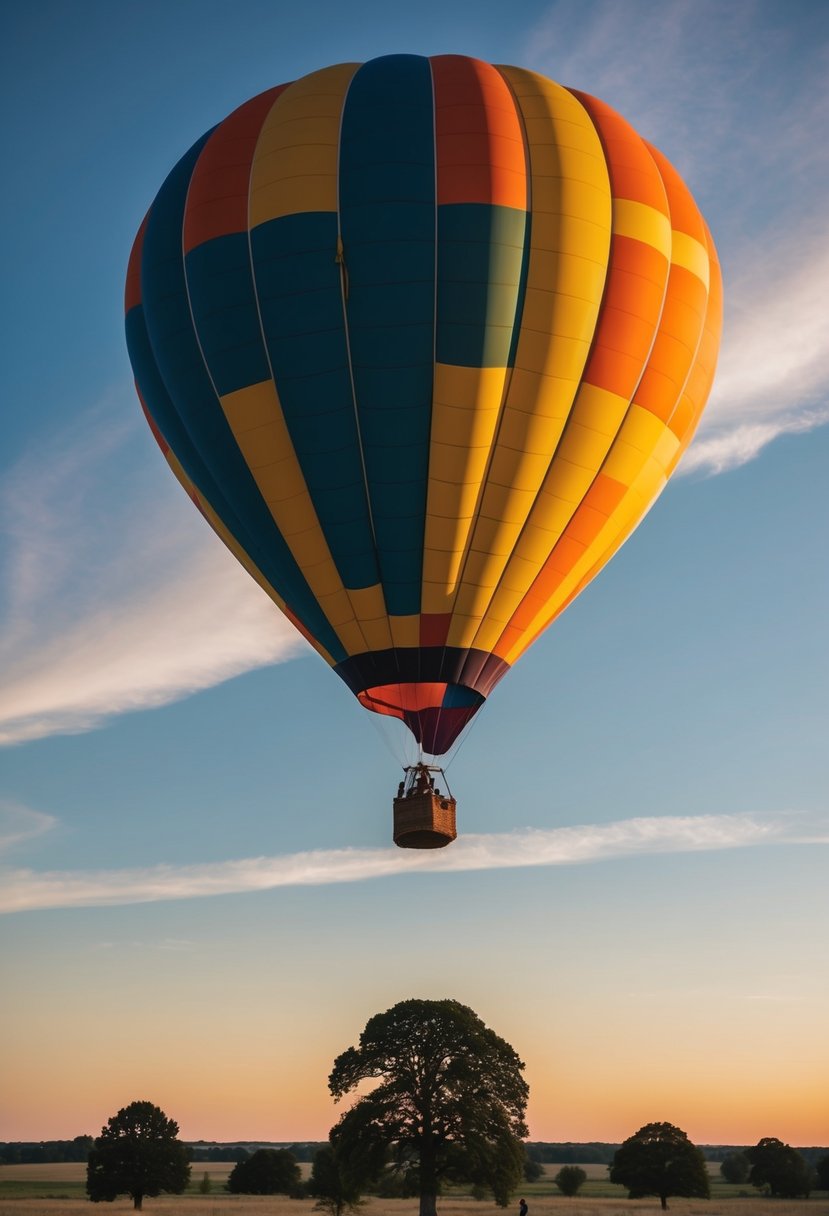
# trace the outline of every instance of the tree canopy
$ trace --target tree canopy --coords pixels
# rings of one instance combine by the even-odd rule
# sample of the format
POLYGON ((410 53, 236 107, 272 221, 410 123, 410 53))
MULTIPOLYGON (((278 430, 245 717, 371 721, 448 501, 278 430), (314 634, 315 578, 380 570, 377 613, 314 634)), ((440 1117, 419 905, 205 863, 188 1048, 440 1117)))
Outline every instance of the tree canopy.
POLYGON ((523 1177, 525 1122, 528 1087, 522 1075, 524 1065, 512 1047, 484 1024, 472 1010, 453 1000, 411 1000, 404 1001, 369 1020, 356 1047, 350 1047, 335 1060, 328 1084, 336 1101, 368 1079, 379 1082, 371 1092, 357 1100, 331 1131, 332 1142, 355 1177, 377 1177, 387 1159, 417 1188, 421 1216, 434 1216, 437 1196, 444 1181, 468 1182, 491 1193, 502 1207, 523 1177))
POLYGON ((334 1146, 329 1144, 318 1150, 315 1155, 308 1185, 308 1193, 316 1199, 315 1207, 334 1216, 341 1216, 345 1212, 361 1207, 361 1194, 359 1182, 351 1173, 334 1146))
POLYGON ((726 1154, 720 1165, 720 1173, 725 1181, 734 1184, 741 1184, 748 1180, 751 1164, 746 1153, 739 1150, 735 1150, 726 1154))
POLYGON ((747 1154, 751 1163, 749 1181, 754 1187, 766 1189, 773 1196, 791 1198, 810 1195, 813 1179, 813 1170, 799 1151, 775 1137, 764 1137, 747 1154))
POLYGON ((577 1194, 587 1179, 587 1172, 578 1165, 564 1165, 558 1172, 553 1181, 563 1195, 571 1197, 577 1194))
POLYGON ((658 1196, 663 1210, 668 1208, 667 1199, 672 1196, 710 1198, 710 1184, 703 1152, 691 1143, 685 1132, 669 1123, 648 1123, 625 1141, 615 1153, 610 1169, 610 1181, 627 1187, 630 1199, 653 1195, 658 1196))
POLYGON ((185 1189, 191 1176, 187 1148, 178 1138, 178 1124, 149 1101, 136 1101, 118 1111, 107 1123, 89 1151, 86 1190, 92 1202, 112 1201, 124 1193, 130 1197, 136 1210, 142 1210, 144 1196, 154 1197, 164 1192, 180 1195, 185 1189))
POLYGON ((262 1148, 255 1151, 245 1160, 237 1163, 228 1178, 227 1187, 232 1193, 266 1195, 281 1193, 289 1194, 300 1186, 301 1172, 293 1153, 285 1149, 262 1148))

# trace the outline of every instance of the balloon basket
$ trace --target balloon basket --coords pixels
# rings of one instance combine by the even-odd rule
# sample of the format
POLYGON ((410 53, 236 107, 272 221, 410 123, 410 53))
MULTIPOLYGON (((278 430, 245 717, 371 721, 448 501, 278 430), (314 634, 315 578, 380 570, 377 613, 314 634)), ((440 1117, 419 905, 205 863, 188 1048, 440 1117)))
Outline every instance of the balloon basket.
POLYGON ((433 773, 443 774, 440 768, 418 764, 406 769, 406 777, 399 787, 398 794, 393 803, 393 837, 395 844, 402 848, 431 849, 444 847, 456 839, 456 801, 449 792, 442 793, 435 783, 433 773))

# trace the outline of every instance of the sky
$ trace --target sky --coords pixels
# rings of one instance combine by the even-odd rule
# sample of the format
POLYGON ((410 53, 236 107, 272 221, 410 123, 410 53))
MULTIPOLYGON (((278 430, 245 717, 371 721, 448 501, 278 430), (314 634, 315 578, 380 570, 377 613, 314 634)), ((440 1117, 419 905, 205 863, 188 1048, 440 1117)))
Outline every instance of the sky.
POLYGON ((472 1007, 525 1060, 532 1140, 621 1140, 649 1121, 675 1122, 696 1142, 750 1144, 769 1134, 796 1145, 829 1144, 829 807, 828 802, 829 282, 829 7, 806 0, 544 0, 342 4, 313 0, 296 7, 250 0, 43 1, 6 10, 2 55, 3 358, 0 362, 0 1038, 4 1044, 0 1140, 47 1139, 95 1133, 118 1108, 140 1098, 160 1104, 188 1139, 323 1139, 339 1114, 326 1089, 330 1066, 374 1014, 408 997, 454 998, 472 1007), (451 759, 447 778, 458 801, 459 841, 438 853, 414 854, 391 845, 391 800, 408 754, 401 726, 365 712, 227 553, 170 476, 140 413, 123 338, 123 281, 133 236, 164 175, 194 140, 249 96, 328 64, 398 52, 465 54, 530 68, 608 101, 679 168, 711 226, 724 270, 726 317, 718 377, 696 439, 668 488, 624 549, 500 684, 451 759))

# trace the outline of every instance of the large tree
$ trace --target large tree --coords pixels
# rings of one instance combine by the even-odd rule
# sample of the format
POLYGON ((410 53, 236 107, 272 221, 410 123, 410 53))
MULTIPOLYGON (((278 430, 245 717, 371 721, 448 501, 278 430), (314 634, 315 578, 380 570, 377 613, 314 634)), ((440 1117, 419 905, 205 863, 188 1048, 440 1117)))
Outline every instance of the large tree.
POLYGON ((694 1146, 682 1130, 669 1123, 662 1122, 645 1125, 625 1141, 615 1153, 610 1168, 610 1181, 628 1188, 630 1198, 639 1198, 651 1195, 658 1196, 663 1210, 668 1209, 667 1199, 672 1196, 710 1198, 710 1185, 706 1163, 701 1150, 694 1146))
POLYGON ((754 1187, 767 1189, 773 1196, 792 1198, 809 1195, 813 1184, 813 1172, 806 1160, 798 1150, 773 1137, 765 1137, 760 1140, 757 1145, 749 1149, 747 1154, 751 1163, 749 1181, 754 1187))
POLYGON ((190 1166, 186 1147, 178 1138, 178 1124, 149 1101, 135 1101, 110 1118, 89 1152, 86 1189, 92 1202, 112 1201, 124 1193, 132 1198, 135 1210, 142 1210, 144 1196, 154 1197, 163 1192, 179 1194, 186 1189, 190 1176, 190 1166))
POLYGON ((524 1158, 522 1138, 528 1134, 523 1120, 529 1091, 522 1075, 524 1065, 512 1047, 484 1024, 471 1009, 453 1000, 409 1000, 369 1019, 357 1046, 349 1048, 335 1060, 328 1085, 336 1101, 368 1079, 379 1082, 371 1091, 358 1099, 331 1131, 332 1141, 355 1176, 375 1177, 388 1159, 415 1184, 420 1197, 420 1216, 436 1216, 436 1198, 444 1181, 469 1182, 492 1193, 499 1205, 506 1206, 511 1193, 521 1180, 524 1158))

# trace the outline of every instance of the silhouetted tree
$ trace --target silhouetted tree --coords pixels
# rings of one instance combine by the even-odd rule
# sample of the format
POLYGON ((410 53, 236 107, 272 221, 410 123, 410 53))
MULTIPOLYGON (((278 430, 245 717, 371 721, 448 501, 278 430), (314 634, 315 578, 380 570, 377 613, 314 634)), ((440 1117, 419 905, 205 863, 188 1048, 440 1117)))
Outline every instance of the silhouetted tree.
POLYGON ((86 1188, 92 1202, 113 1201, 118 1195, 127 1194, 133 1201, 134 1209, 141 1211, 144 1197, 154 1197, 163 1192, 179 1194, 186 1190, 191 1170, 186 1147, 178 1138, 178 1125, 156 1106, 146 1101, 137 1101, 118 1111, 107 1123, 89 1151, 86 1188))
POLYGON ((615 1153, 610 1169, 610 1181, 627 1187, 630 1199, 651 1195, 659 1196, 663 1211, 668 1208, 667 1199, 672 1196, 710 1198, 710 1184, 704 1156, 681 1129, 664 1122, 645 1125, 625 1141, 615 1153))
POLYGON ((773 1137, 765 1137, 760 1140, 757 1145, 747 1151, 751 1164, 749 1180, 753 1186, 767 1190, 773 1196, 792 1198, 810 1195, 813 1183, 813 1171, 802 1155, 794 1148, 773 1137))
POLYGON ((734 1184, 744 1183, 748 1180, 751 1164, 745 1152, 739 1150, 735 1150, 726 1154, 720 1165, 720 1173, 725 1181, 734 1184))
POLYGON ((329 1080, 329 1088, 336 1101, 368 1078, 379 1082, 370 1093, 358 1099, 331 1132, 332 1143, 355 1176, 377 1177, 388 1157, 420 1195, 420 1216, 436 1216, 436 1199, 443 1181, 468 1182, 493 1194, 498 1204, 506 1207, 511 1193, 521 1180, 525 1156, 521 1138, 528 1134, 523 1120, 529 1090, 521 1074, 525 1067, 511 1046, 493 1032, 470 1009, 453 1000, 407 1000, 369 1019, 358 1044, 336 1058, 329 1080))
POLYGON ((228 1190, 235 1193, 266 1195, 281 1193, 288 1194, 300 1186, 301 1172, 294 1156, 289 1150, 264 1148, 257 1150, 245 1160, 237 1163, 229 1176, 227 1184, 228 1190))
POLYGON ((587 1179, 586 1171, 579 1166, 573 1165, 565 1165, 558 1172, 553 1181, 563 1195, 571 1197, 576 1195, 587 1179))
POLYGON ((328 1145, 318 1150, 315 1155, 308 1185, 308 1193, 316 1199, 315 1207, 334 1216, 342 1216, 343 1212, 355 1209, 361 1205, 361 1195, 360 1182, 351 1174, 334 1146, 328 1145))

